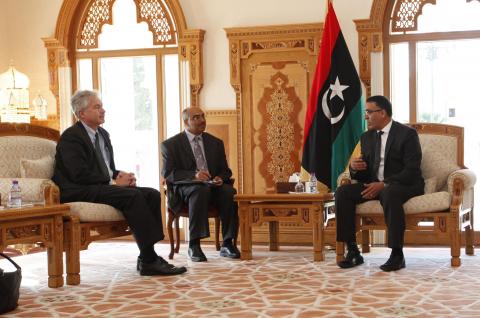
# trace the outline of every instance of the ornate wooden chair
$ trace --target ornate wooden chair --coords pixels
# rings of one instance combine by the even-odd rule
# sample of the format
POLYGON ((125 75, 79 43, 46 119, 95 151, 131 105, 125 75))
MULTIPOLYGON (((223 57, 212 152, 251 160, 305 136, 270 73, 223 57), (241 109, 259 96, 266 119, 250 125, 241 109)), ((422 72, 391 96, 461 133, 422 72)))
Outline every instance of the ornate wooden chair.
MULTIPOLYGON (((179 221, 180 217, 189 217, 188 206, 189 205, 185 205, 180 212, 176 213, 171 210, 168 206, 168 201, 167 204, 167 229, 169 237, 170 244, 170 248, 169 259, 173 259, 175 253, 179 254, 180 244, 180 232, 179 221), (173 225, 175 225, 175 235, 174 237, 173 225)), ((208 218, 214 218, 215 226, 215 246, 217 251, 221 250, 220 249, 220 220, 219 213, 216 207, 210 206, 208 210, 208 218)), ((235 180, 236 179, 231 178, 231 184, 233 185, 235 180)), ((236 246, 237 238, 235 238, 234 243, 236 246)), ((165 192, 166 190, 166 184, 165 186, 165 192)))
MULTIPOLYGON (((53 173, 54 158, 56 151, 56 144, 60 136, 59 131, 50 128, 25 124, 17 124, 1 123, 0 128, 0 151, 2 155, 0 162, 0 191, 3 200, 8 197, 7 193, 13 179, 18 180, 22 190, 22 196, 25 201, 43 204, 60 204, 60 194, 59 189, 50 179, 53 173)), ((76 285, 80 283, 80 250, 87 249, 90 242, 131 234, 128 225, 121 212, 108 205, 85 202, 66 203, 70 206, 70 214, 64 218, 64 246, 66 257, 67 284, 76 285)))
MULTIPOLYGON (((168 236, 169 234, 170 248, 169 259, 173 259, 175 253, 179 254, 180 244, 180 234, 179 221, 180 217, 189 217, 188 206, 184 206, 179 213, 174 213, 171 209, 167 207, 167 211, 168 217, 167 226, 168 236), (173 224, 175 224, 175 238, 173 235, 173 224)), ((214 218, 215 226, 215 242, 216 250, 219 251, 220 249, 220 244, 219 240, 220 232, 220 220, 218 211, 215 207, 211 206, 208 211, 208 218, 214 218)))
MULTIPOLYGON (((468 255, 474 255, 473 238, 473 221, 474 187, 476 180, 475 174, 464 166, 463 158, 464 154, 464 132, 462 127, 440 124, 417 123, 409 125, 417 130, 422 148, 422 162, 421 166, 422 174, 425 180, 425 194, 412 198, 404 204, 406 223, 406 230, 405 237, 412 235, 421 236, 428 240, 430 244, 448 244, 451 249, 451 266, 461 266, 460 256, 461 236, 463 229, 465 234, 465 250, 468 255)), ((369 230, 385 229, 383 210, 378 200, 371 200, 356 206, 356 229, 361 232, 362 252, 369 252, 369 230)), ((342 260, 344 253, 344 244, 337 241, 337 261, 342 260)), ((351 182, 347 172, 339 177, 339 184, 347 184, 351 182)))

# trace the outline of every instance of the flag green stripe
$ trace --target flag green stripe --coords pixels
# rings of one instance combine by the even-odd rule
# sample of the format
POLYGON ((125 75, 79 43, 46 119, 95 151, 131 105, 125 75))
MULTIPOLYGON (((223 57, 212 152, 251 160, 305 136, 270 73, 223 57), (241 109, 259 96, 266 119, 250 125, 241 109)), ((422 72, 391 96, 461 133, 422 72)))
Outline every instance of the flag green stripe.
POLYGON ((360 139, 361 134, 365 131, 365 120, 363 120, 364 102, 361 96, 359 100, 349 113, 348 116, 343 124, 332 145, 332 153, 331 164, 332 168, 331 173, 331 189, 336 189, 337 185, 337 179, 340 174, 343 173, 346 168, 352 153, 355 148, 357 143, 360 139))

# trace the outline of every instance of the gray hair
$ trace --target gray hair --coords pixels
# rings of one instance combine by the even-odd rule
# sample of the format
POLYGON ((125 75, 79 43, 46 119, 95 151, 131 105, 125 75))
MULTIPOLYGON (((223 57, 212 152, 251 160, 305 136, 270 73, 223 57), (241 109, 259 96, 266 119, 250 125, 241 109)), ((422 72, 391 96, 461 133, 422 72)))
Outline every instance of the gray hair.
POLYGON ((183 121, 187 121, 189 118, 189 111, 191 107, 189 107, 185 108, 182 112, 182 117, 183 121))
POLYGON ((71 104, 72 110, 78 119, 79 117, 79 112, 86 109, 87 108, 91 98, 93 97, 97 97, 98 99, 98 94, 96 91, 88 90, 78 90, 71 98, 71 104))
POLYGON ((199 108, 203 111, 204 110, 200 107, 190 107, 192 106, 185 108, 182 112, 182 117, 183 121, 187 121, 190 117, 190 110, 193 108, 199 108))

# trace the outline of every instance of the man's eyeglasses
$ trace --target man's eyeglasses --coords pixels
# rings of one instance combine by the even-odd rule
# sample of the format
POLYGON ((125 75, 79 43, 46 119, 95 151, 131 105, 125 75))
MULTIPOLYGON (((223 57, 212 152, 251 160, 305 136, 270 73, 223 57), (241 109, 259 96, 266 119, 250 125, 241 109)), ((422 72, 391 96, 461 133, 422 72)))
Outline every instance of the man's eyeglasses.
POLYGON ((365 114, 368 114, 369 115, 376 112, 382 111, 384 109, 378 109, 374 110, 370 109, 365 109, 365 114))

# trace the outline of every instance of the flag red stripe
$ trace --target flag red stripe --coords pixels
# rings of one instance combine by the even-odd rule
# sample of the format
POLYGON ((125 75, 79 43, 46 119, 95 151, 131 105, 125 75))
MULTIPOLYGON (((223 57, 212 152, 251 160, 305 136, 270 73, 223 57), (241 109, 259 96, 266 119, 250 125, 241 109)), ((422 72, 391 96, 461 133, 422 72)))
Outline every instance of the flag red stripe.
POLYGON ((304 128, 304 139, 303 146, 305 147, 306 143, 314 117, 317 110, 318 97, 330 71, 332 54, 338 35, 340 31, 340 27, 337 18, 333 9, 332 3, 329 3, 327 15, 325 20, 320 49, 320 53, 319 53, 314 77, 310 94, 304 128))

